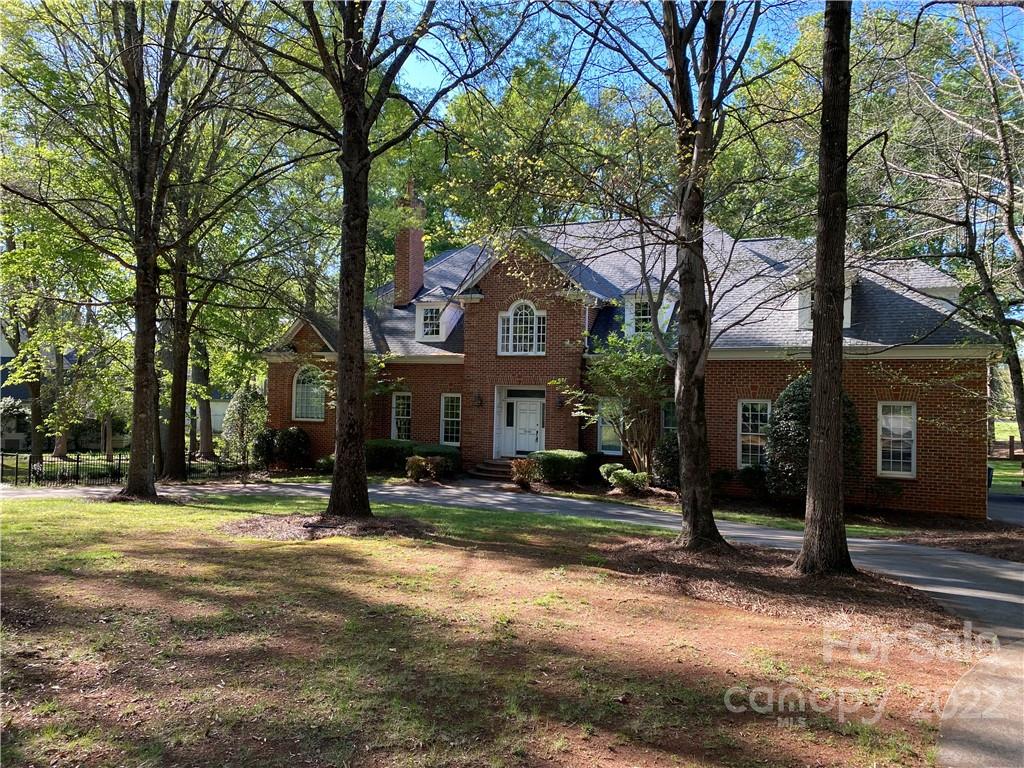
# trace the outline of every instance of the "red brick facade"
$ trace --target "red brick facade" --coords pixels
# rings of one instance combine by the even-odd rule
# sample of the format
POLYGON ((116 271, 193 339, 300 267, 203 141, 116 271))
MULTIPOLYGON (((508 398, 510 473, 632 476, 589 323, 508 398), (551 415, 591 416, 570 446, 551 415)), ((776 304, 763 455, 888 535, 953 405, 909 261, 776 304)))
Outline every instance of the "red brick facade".
MULTIPOLYGON (((566 298, 565 277, 545 262, 525 258, 499 263, 478 283, 484 298, 464 305, 464 363, 453 364, 393 362, 386 367, 389 378, 401 382, 397 388, 412 394, 412 438, 417 441, 439 443, 441 395, 454 392, 462 395, 462 454, 467 467, 494 456, 495 394, 498 386, 545 386, 545 392, 544 447, 596 450, 596 427, 582 428, 549 382, 560 378, 578 386, 583 371, 582 336, 590 316, 582 300, 566 298), (498 317, 521 298, 547 313, 546 353, 541 356, 503 356, 498 354, 498 317)), ((986 430, 987 362, 981 358, 941 360, 883 359, 846 361, 844 383, 856 407, 864 435, 861 476, 847 480, 848 497, 851 502, 930 514, 955 514, 982 517, 986 514, 986 430), (916 476, 912 479, 879 479, 877 472, 877 404, 881 401, 913 401, 917 407, 916 476)), ((707 398, 712 470, 737 470, 737 404, 740 399, 775 400, 787 383, 806 369, 808 362, 791 359, 720 359, 716 354, 707 365, 707 398)), ((272 427, 300 426, 310 434, 315 456, 333 453, 333 412, 327 408, 324 422, 292 421, 292 377, 307 360, 326 368, 331 364, 314 355, 327 349, 317 333, 305 325, 291 341, 301 359, 272 361, 269 367, 268 396, 272 427)), ((391 398, 385 396, 368 403, 367 438, 391 436, 391 398)), ((747 490, 734 480, 726 489, 740 495, 747 490)))

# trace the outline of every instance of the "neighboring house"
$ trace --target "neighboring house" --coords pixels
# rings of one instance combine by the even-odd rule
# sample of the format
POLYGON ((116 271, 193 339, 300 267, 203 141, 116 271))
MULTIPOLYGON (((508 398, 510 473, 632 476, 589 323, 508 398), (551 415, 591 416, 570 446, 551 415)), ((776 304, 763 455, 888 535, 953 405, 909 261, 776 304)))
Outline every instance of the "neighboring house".
MULTIPOLYGON (((669 285, 673 263, 657 231, 672 232, 670 220, 645 224, 621 219, 546 227, 515 233, 502 244, 472 245, 444 253, 424 264, 421 231, 402 229, 396 242, 395 282, 376 291, 376 301, 364 314, 366 354, 388 354, 387 375, 401 382, 396 392, 368 403, 367 438, 388 437, 461 446, 465 466, 545 448, 566 448, 617 455, 622 452, 613 429, 603 423, 584 428, 551 380, 580 384, 588 357, 610 333, 646 332, 654 322, 671 331, 675 301, 670 291, 658 302, 659 285, 669 285)), ((951 317, 957 286, 949 277, 921 262, 853 265, 846 276, 844 384, 855 404, 864 433, 862 471, 846 483, 849 501, 911 511, 985 516, 987 362, 995 350, 989 338, 951 317)), ((705 399, 713 470, 732 471, 764 462, 765 428, 776 396, 809 365, 811 266, 807 247, 785 239, 736 240, 709 226, 704 241, 715 297, 705 399)), ((332 371, 336 336, 334 322, 320 317, 296 322, 269 352, 268 397, 272 427, 299 425, 309 433, 316 456, 333 452, 334 417, 311 365, 332 371)), ((663 430, 675 429, 674 403, 663 402, 663 430)), ((733 479, 727 489, 742 494, 745 488, 733 479)))
POLYGON ((210 399, 212 426, 212 430, 214 434, 220 434, 223 430, 223 422, 226 411, 231 399, 232 395, 213 386, 210 391, 210 399))
POLYGON ((30 442, 29 406, 31 402, 31 397, 27 384, 8 384, 9 372, 7 368, 8 364, 14 360, 15 355, 6 339, 0 334, 0 398, 10 397, 21 403, 21 410, 12 418, 4 418, 1 426, 0 447, 3 451, 14 452, 28 449, 30 442))

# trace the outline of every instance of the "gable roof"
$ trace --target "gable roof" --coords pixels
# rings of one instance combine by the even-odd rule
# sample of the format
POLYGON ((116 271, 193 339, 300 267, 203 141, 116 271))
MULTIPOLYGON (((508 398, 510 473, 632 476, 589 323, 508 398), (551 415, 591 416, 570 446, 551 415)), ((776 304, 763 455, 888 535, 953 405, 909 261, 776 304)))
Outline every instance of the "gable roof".
MULTIPOLYGON (((712 345, 719 350, 810 348, 811 331, 798 328, 796 294, 812 284, 813 245, 787 238, 769 237, 737 240, 709 223, 704 231, 704 253, 714 291, 712 345)), ((670 286, 675 278, 675 218, 667 217, 643 221, 620 219, 562 224, 518 230, 512 236, 536 249, 598 305, 590 336, 591 346, 623 327, 623 299, 665 286, 667 301, 673 301, 670 286)), ((956 293, 960 287, 952 277, 919 260, 880 261, 864 260, 850 263, 852 316, 850 327, 844 330, 845 345, 851 350, 872 351, 900 345, 939 346, 994 343, 991 338, 956 317, 952 306, 940 297, 956 293)), ((444 343, 416 341, 415 303, 457 301, 480 296, 478 281, 498 260, 490 244, 476 243, 444 252, 424 263, 423 286, 408 307, 393 308, 393 283, 378 288, 364 315, 364 338, 367 351, 406 357, 450 357, 463 353, 463 319, 460 315, 444 343)), ((337 335, 334 321, 322 316, 312 322, 333 350, 337 335)))

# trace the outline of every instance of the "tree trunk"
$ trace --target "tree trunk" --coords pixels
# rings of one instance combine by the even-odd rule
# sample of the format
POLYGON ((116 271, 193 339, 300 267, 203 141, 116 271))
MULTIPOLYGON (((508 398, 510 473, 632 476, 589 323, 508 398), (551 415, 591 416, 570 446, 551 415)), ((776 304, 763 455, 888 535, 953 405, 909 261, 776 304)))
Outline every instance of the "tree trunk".
POLYGON ((113 418, 111 414, 107 414, 103 419, 102 430, 105 453, 107 462, 113 462, 114 458, 113 435, 113 418))
POLYGON ((680 332, 675 373, 675 395, 680 463, 680 498, 683 521, 682 545, 687 549, 700 550, 720 548, 727 545, 717 528, 713 513, 713 501, 711 491, 710 462, 705 400, 705 382, 707 351, 709 339, 709 310, 705 288, 703 261, 703 195, 699 189, 693 188, 687 198, 677 226, 677 259, 679 267, 680 297, 679 327, 680 332))
POLYGON ((368 198, 370 156, 362 91, 357 88, 358 97, 347 101, 345 110, 342 153, 339 159, 343 180, 343 239, 340 263, 337 317, 339 326, 336 377, 336 424, 335 459, 330 500, 326 512, 327 516, 372 517, 368 496, 365 457, 364 420, 364 393, 365 375, 363 323, 367 228, 369 215, 368 198))
POLYGON ((155 361, 156 333, 156 314, 158 298, 158 276, 154 234, 152 238, 144 238, 136 245, 135 296, 135 326, 132 407, 131 449, 125 487, 121 493, 123 497, 149 499, 156 498, 153 463, 158 410, 154 409, 155 397, 158 398, 155 361))
POLYGON ((170 361, 171 377, 166 446, 167 450, 164 457, 162 477, 169 480, 185 480, 187 473, 186 458, 187 400, 188 371, 190 348, 190 324, 188 320, 188 308, 187 267, 190 262, 190 247, 186 244, 178 248, 172 275, 174 298, 172 318, 170 361))
POLYGON ((204 339, 201 335, 197 335, 193 347, 192 381, 203 394, 197 398, 197 410, 199 445, 199 457, 208 460, 216 460, 213 436, 211 403, 209 397, 210 390, 209 359, 208 350, 204 339))
MULTIPOLYGON (((62 350, 55 346, 53 351, 54 359, 54 374, 53 378, 54 392, 54 403, 59 402, 64 383, 64 356, 62 350)), ((68 451, 68 444, 66 431, 63 427, 55 436, 52 454, 53 458, 66 458, 68 451)))
POLYGON ((668 75, 674 99, 677 159, 675 243, 679 285, 679 336, 675 367, 675 395, 680 463, 680 500, 683 522, 680 544, 685 548, 696 551, 728 547, 714 520, 705 398, 706 363, 710 342, 710 312, 705 275, 704 242, 704 188, 714 155, 713 119, 715 110, 713 100, 719 46, 724 22, 724 3, 713 3, 708 6, 702 43, 695 122, 691 123, 686 105, 689 101, 689 77, 686 48, 673 5, 666 3, 664 9, 666 53, 671 64, 668 75))
POLYGON ((188 452, 190 456, 195 456, 198 450, 197 423, 197 413, 194 406, 189 410, 188 425, 188 452))
POLYGON ((30 463, 34 465, 42 462, 44 446, 43 431, 43 416, 41 398, 41 383, 37 380, 26 383, 30 396, 30 463))
POLYGON ((848 129, 850 98, 849 52, 852 6, 845 0, 829 0, 826 5, 824 24, 823 95, 819 158, 819 177, 814 294, 812 320, 810 438, 804 537, 800 553, 793 567, 802 574, 851 573, 855 571, 848 549, 844 518, 843 479, 842 380, 843 360, 843 309, 845 289, 845 248, 847 211, 848 129))

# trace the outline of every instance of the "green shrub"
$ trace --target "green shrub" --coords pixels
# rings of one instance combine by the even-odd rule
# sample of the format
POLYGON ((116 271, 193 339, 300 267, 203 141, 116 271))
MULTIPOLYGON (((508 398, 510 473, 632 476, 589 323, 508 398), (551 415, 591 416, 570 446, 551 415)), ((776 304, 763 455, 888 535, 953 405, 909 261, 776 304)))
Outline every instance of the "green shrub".
POLYGON ((415 455, 423 457, 439 457, 444 459, 444 473, 449 475, 457 473, 461 468, 461 453, 458 447, 436 444, 416 443, 412 441, 385 439, 366 440, 365 447, 366 462, 368 471, 404 471, 409 457, 415 455))
POLYGON ((266 467, 273 463, 276 455, 276 445, 278 430, 267 427, 256 434, 253 442, 252 453, 254 463, 260 466, 266 467))
POLYGON ((316 460, 315 467, 319 474, 333 474, 334 471, 335 461, 334 453, 329 456, 323 457, 316 460))
MULTIPOLYGON (((811 379, 809 374, 795 379, 780 394, 773 407, 768 428, 766 449, 767 467, 766 479, 768 490, 779 499, 796 499, 805 497, 810 434, 809 430, 811 379)), ((843 392, 842 408, 844 472, 847 477, 853 477, 859 469, 862 440, 862 433, 852 400, 843 392)))
POLYGON ((623 468, 612 472, 610 476, 610 482, 617 488, 627 493, 636 494, 643 493, 649 488, 650 482, 650 477, 649 473, 643 472, 634 472, 623 468))
POLYGON ((365 447, 365 453, 367 469, 371 471, 401 471, 405 469, 407 459, 413 455, 413 449, 415 445, 412 441, 385 439, 366 440, 365 447))
POLYGON ((667 433, 660 439, 655 448, 653 456, 654 481, 661 487, 676 490, 680 488, 680 458, 677 435, 673 433, 667 433))
POLYGON ((712 493, 716 498, 721 495, 725 487, 733 478, 733 471, 726 469, 719 469, 711 472, 711 485, 712 493))
POLYGON ((417 483, 429 477, 430 473, 429 465, 427 459, 423 457, 414 455, 409 457, 406 462, 406 476, 410 479, 417 483))
POLYGON ((442 459, 442 470, 444 475, 451 476, 455 474, 461 470, 461 451, 457 447, 438 444, 422 444, 418 443, 414 445, 414 455, 426 457, 434 457, 442 459))
POLYGON ((532 482, 536 480, 539 474, 538 464, 535 460, 528 458, 518 458, 511 461, 511 478, 514 483, 524 489, 529 488, 532 482))
POLYGON ((418 483, 425 479, 439 480, 446 472, 447 458, 440 456, 421 456, 415 455, 408 458, 406 464, 406 476, 418 483))
POLYGON ((761 466, 747 466, 742 468, 738 471, 736 476, 740 483, 744 485, 756 498, 763 498, 768 493, 767 474, 765 468, 761 466))
POLYGON ((579 451, 564 449, 535 451, 528 456, 537 463, 541 479, 545 482, 552 485, 576 483, 581 481, 587 457, 585 453, 579 451))
POLYGON ((294 426, 277 432, 275 443, 275 451, 277 460, 284 462, 289 468, 308 467, 311 463, 311 451, 309 435, 300 427, 294 426))
POLYGON ((584 465, 581 482, 587 485, 593 485, 601 483, 604 480, 600 474, 600 467, 612 460, 618 460, 619 457, 610 456, 602 452, 596 452, 594 453, 588 453, 584 465))
POLYGON ((621 463, 609 463, 602 465, 599 469, 599 474, 604 480, 610 484, 612 483, 612 476, 615 472, 627 468, 621 463))

